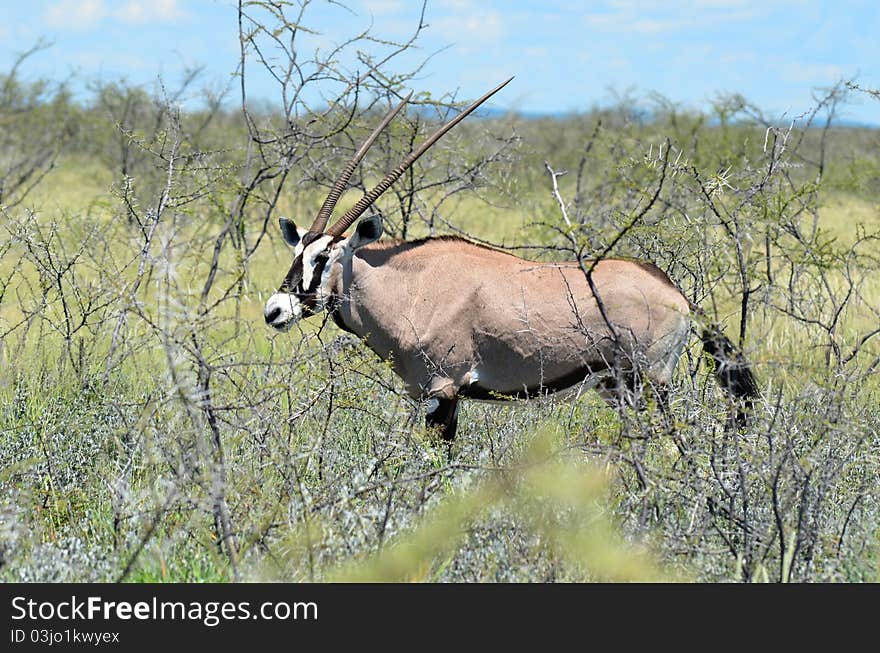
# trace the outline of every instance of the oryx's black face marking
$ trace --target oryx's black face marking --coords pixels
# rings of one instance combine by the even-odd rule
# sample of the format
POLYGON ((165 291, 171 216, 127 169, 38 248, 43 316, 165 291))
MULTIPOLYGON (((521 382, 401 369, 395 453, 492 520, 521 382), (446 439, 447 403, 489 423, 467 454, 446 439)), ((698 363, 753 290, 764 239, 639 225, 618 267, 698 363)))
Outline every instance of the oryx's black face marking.
POLYGON ((315 312, 319 292, 329 260, 332 246, 338 239, 331 239, 326 244, 322 243, 312 246, 318 240, 326 241, 328 237, 308 231, 301 239, 302 249, 295 259, 287 275, 279 288, 279 293, 295 295, 303 307, 303 317, 307 317, 315 312))

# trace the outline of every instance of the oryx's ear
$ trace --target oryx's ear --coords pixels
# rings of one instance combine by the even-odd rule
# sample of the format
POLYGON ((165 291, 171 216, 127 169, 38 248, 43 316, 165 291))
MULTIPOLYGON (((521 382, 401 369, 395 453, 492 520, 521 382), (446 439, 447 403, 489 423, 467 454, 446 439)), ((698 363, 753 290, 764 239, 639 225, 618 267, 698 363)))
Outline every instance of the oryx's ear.
POLYGON ((294 222, 286 218, 282 217, 279 218, 279 222, 283 237, 286 243, 294 248, 298 244, 301 238, 300 234, 294 222))
POLYGON ((349 239, 349 248, 356 249, 373 242, 379 239, 383 232, 383 222, 380 215, 376 214, 366 217, 360 220, 353 235, 349 239))

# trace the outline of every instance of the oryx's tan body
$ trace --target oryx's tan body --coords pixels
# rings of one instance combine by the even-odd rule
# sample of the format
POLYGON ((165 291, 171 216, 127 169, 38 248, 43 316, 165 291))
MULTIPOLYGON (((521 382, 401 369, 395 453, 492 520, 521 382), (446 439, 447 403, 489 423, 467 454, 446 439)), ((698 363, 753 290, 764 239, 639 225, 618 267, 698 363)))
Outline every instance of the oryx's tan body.
POLYGON ((533 395, 597 380, 615 363, 625 371, 638 367, 655 383, 666 386, 689 334, 689 303, 660 270, 644 262, 611 259, 600 261, 591 274, 607 317, 603 317, 582 268, 575 262, 554 263, 529 261, 456 238, 442 238, 411 242, 378 242, 359 249, 334 279, 334 295, 343 299, 337 310, 340 323, 359 336, 382 358, 390 360, 412 396, 451 398, 458 395, 483 399, 533 395))

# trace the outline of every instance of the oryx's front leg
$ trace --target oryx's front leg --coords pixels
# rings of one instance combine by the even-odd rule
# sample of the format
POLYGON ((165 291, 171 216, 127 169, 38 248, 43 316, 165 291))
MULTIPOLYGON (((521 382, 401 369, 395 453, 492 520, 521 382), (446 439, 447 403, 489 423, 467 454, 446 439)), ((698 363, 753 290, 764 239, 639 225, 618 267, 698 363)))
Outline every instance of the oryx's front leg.
POLYGON ((458 410, 459 399, 455 384, 451 379, 443 377, 434 377, 426 389, 425 393, 428 399, 427 404, 426 427, 431 428, 439 428, 441 438, 449 445, 454 440, 457 429, 458 410))
POLYGON ((459 397, 453 397, 450 399, 439 397, 433 397, 428 402, 428 411, 426 417, 426 426, 429 428, 439 428, 441 438, 446 442, 451 444, 456 436, 459 405, 459 397))

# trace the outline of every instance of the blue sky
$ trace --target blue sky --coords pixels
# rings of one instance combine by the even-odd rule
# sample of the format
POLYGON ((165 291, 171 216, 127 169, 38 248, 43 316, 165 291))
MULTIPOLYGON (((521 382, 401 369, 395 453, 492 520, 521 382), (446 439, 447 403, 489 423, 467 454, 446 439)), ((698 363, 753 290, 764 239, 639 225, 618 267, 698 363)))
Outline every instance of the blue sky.
MULTIPOLYGON (((633 87, 638 96, 655 90, 686 106, 702 107, 719 92, 740 92, 772 115, 797 115, 810 106, 812 89, 855 74, 862 85, 880 88, 880 2, 771 0, 643 0, 569 1, 429 0, 420 56, 434 53, 414 87, 437 94, 458 89, 460 97, 473 97, 510 75, 517 78, 494 102, 497 107, 545 113, 585 110, 633 87)), ((186 65, 206 65, 206 80, 220 86, 229 80, 238 56, 236 3, 231 0, 46 0, 23 3, 6 0, 0 30, 0 65, 8 66, 16 54, 43 37, 54 45, 28 62, 25 75, 76 76, 78 80, 124 78, 135 83, 152 84, 159 73, 172 84, 186 65)), ((418 21, 420 3, 414 0, 350 0, 347 10, 324 0, 314 0, 303 22, 316 32, 310 45, 326 46, 371 25, 379 38, 399 39, 410 33, 418 21)), ((865 100, 847 108, 847 119, 880 125, 880 102, 865 100)), ((249 91, 252 97, 276 97, 268 81, 254 77, 249 91)))

